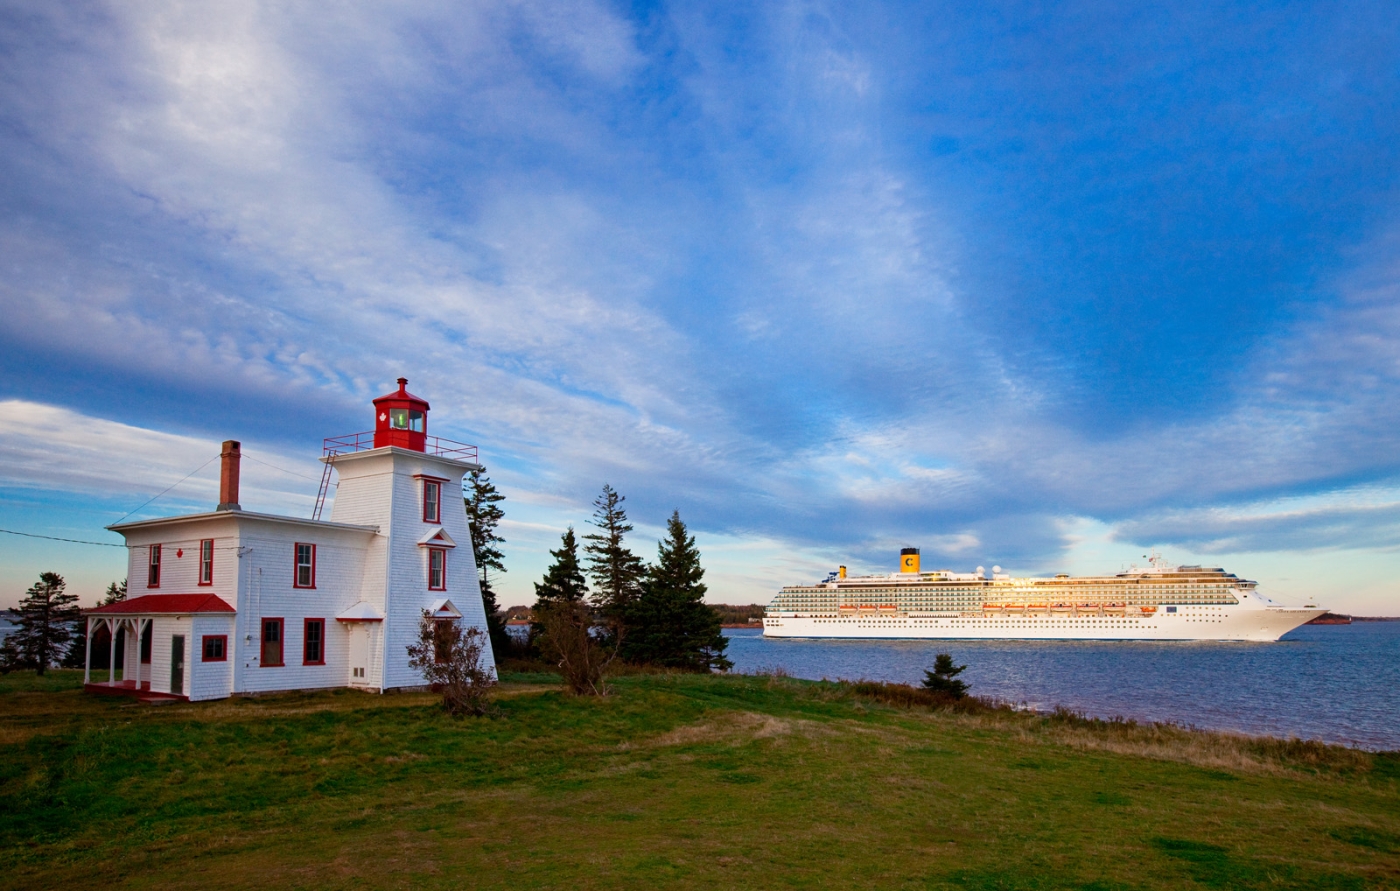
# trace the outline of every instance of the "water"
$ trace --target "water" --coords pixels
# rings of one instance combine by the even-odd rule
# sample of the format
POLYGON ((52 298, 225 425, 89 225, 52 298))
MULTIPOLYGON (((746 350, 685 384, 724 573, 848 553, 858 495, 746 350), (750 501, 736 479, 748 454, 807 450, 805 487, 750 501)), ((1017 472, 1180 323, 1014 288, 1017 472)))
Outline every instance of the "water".
POLYGON ((757 629, 726 629, 729 656, 740 673, 780 667, 799 678, 864 679, 918 684, 937 653, 948 652, 969 668, 960 677, 970 682, 972 692, 1048 711, 1058 704, 1098 718, 1119 716, 1145 721, 1167 721, 1201 728, 1328 741, 1377 750, 1400 750, 1400 621, 1332 626, 1303 626, 1274 643, 1172 642, 860 641, 765 639, 757 629))

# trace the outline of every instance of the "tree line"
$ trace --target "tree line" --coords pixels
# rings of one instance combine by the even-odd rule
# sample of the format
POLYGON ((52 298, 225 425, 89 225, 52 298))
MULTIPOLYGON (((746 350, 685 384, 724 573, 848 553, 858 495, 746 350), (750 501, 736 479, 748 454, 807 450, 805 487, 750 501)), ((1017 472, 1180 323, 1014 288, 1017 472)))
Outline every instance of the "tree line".
POLYGON ((595 500, 590 532, 582 536, 583 548, 572 525, 562 534, 559 547, 551 552, 552 562, 535 588, 534 620, 527 640, 519 644, 506 634, 502 615, 490 577, 505 570, 498 545, 504 541, 496 530, 504 514, 498 503, 504 499, 481 470, 470 474, 465 497, 493 647, 500 654, 527 649, 530 655, 599 663, 616 658, 629 663, 693 671, 725 670, 733 665, 723 654, 728 643, 721 631, 721 613, 703 602, 707 589, 697 543, 676 511, 668 518, 666 536, 658 543, 656 560, 649 564, 631 550, 626 536, 634 530, 623 504, 626 498, 607 483, 595 500))

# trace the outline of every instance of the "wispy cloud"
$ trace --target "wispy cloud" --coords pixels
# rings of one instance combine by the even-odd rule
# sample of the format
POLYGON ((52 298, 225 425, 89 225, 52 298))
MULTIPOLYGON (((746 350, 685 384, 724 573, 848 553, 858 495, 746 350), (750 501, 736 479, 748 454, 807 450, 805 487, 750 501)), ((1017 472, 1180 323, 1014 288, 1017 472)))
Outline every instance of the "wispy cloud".
MULTIPOLYGON (((604 3, 490 2, 330 9, 256 3, 220 6, 16 4, 0 17, 1 284, 6 486, 136 495, 186 471, 229 435, 314 475, 320 437, 367 426, 365 403, 403 373, 432 401, 434 432, 476 442, 515 509, 522 567, 564 522, 582 523, 603 480, 622 488, 645 524, 679 509, 717 548, 718 574, 756 598, 797 560, 884 563, 888 548, 911 543, 956 564, 1048 565, 1074 548, 1074 521, 1093 517, 1125 542, 1175 541, 1203 551, 1394 547, 1392 508, 1355 500, 1397 476, 1400 351, 1393 182, 1397 126, 1374 114, 1375 98, 1395 92, 1393 21, 1342 33, 1281 9, 1263 15, 1188 4, 1161 21, 1116 10, 1037 12, 1031 29, 970 9, 878 4, 860 12, 804 1, 734 10, 663 6, 633 13, 604 3), (23 442, 21 413, 40 418, 53 442, 45 452, 23 442)), ((301 512, 308 490, 270 478, 257 497, 301 512)))

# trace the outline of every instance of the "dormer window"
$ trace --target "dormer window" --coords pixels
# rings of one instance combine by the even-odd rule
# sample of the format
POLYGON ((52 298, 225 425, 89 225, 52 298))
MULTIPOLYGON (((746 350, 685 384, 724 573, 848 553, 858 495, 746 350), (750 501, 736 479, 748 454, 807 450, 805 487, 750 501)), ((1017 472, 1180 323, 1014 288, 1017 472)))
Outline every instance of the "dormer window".
POLYGON ((441 486, 440 482, 429 480, 423 480, 423 522, 440 523, 440 508, 441 486))

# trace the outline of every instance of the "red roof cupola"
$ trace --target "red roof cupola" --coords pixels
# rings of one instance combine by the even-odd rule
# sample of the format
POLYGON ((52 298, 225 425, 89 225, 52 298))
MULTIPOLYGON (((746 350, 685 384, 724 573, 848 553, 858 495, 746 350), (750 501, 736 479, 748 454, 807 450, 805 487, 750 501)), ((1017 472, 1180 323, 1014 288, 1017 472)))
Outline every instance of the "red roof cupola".
POLYGON ((373 400, 376 412, 376 421, 373 444, 375 448, 394 446, 420 452, 425 451, 426 429, 426 416, 430 406, 426 401, 407 392, 406 388, 407 378, 397 378, 398 390, 373 400))

